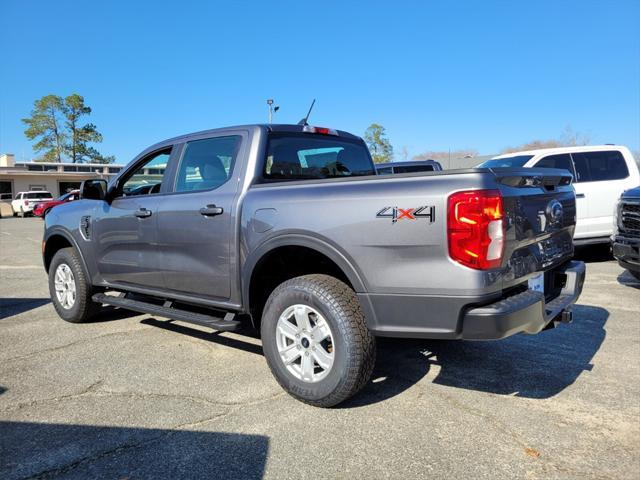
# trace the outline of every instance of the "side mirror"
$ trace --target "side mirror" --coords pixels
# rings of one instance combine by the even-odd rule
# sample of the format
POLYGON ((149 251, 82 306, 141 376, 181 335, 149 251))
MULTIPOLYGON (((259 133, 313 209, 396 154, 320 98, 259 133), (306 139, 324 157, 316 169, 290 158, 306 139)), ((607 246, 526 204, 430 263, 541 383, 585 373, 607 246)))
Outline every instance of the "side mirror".
POLYGON ((107 181, 103 179, 92 179, 83 181, 80 188, 80 198, 82 199, 105 200, 107 192, 107 181))

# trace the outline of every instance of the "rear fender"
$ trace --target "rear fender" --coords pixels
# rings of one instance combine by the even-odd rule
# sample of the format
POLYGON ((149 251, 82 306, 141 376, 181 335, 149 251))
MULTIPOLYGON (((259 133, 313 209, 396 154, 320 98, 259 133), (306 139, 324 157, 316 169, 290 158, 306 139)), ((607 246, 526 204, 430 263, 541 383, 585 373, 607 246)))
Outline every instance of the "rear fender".
POLYGON ((366 287, 361 275, 351 261, 337 247, 327 240, 321 239, 317 237, 299 233, 292 233, 279 235, 264 242, 249 255, 242 268, 242 295, 243 305, 249 305, 249 291, 252 275, 255 268, 259 261, 267 254, 276 248, 288 246, 297 246, 309 248, 315 250, 324 255, 334 262, 342 271, 349 280, 351 284, 357 293, 366 292, 366 287))

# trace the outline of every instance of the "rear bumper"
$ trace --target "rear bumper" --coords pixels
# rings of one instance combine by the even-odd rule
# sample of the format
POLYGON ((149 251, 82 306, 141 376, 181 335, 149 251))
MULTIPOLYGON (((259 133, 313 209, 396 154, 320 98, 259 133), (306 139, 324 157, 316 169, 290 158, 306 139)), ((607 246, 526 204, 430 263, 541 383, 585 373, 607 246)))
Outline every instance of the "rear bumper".
POLYGON ((581 294, 584 282, 586 270, 584 262, 573 261, 554 271, 556 275, 566 275, 565 285, 558 296, 547 304, 542 292, 526 291, 488 305, 471 309, 465 312, 463 319, 462 334, 462 339, 498 339, 522 332, 533 334, 541 331, 552 321, 560 321, 567 322, 571 320, 571 308, 581 294))
POLYGON ((626 237, 622 235, 617 235, 613 237, 612 246, 612 251, 614 256, 622 267, 631 271, 640 271, 640 238, 626 237))
POLYGON ((469 339, 479 340, 500 339, 520 332, 537 333, 544 329, 551 321, 569 321, 571 317, 571 307, 577 300, 582 290, 586 270, 583 262, 569 261, 549 273, 561 277, 564 285, 558 296, 549 302, 545 302, 543 293, 527 291, 504 298, 500 292, 485 297, 444 297, 409 295, 380 295, 358 294, 370 330, 377 336, 414 338, 469 339))

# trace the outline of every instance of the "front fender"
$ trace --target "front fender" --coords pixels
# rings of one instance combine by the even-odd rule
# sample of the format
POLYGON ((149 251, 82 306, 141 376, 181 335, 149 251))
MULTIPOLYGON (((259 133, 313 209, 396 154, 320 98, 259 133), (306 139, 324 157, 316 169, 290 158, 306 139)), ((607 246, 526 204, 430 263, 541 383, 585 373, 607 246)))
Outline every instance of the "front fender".
POLYGON ((78 253, 85 271, 89 275, 88 278, 92 278, 85 259, 84 254, 78 243, 71 232, 61 226, 57 226, 46 229, 43 239, 42 253, 45 270, 48 273, 50 261, 53 256, 58 249, 55 246, 53 251, 46 247, 53 241, 55 237, 63 237, 78 253))

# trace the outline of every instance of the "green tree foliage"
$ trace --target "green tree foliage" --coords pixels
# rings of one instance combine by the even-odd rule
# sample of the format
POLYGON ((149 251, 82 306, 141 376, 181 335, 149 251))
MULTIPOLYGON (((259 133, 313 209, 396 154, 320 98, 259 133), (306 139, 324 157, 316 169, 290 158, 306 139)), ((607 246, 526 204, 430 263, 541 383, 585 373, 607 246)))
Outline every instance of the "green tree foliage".
POLYGON ((371 153, 374 163, 386 163, 391 161, 393 157, 393 148, 386 135, 385 128, 381 125, 374 123, 367 128, 364 135, 364 139, 371 153))
POLYGON ((97 130, 95 125, 91 123, 81 125, 82 117, 91 113, 91 108, 85 105, 83 97, 77 94, 72 94, 65 98, 63 111, 66 119, 65 125, 69 133, 69 138, 65 145, 65 153, 73 163, 81 163, 84 161, 91 161, 93 157, 99 154, 95 148, 89 146, 88 143, 100 143, 102 140, 102 136, 97 130))
POLYGON ((67 135, 64 133, 63 114, 64 102, 61 97, 54 95, 47 95, 34 102, 34 108, 31 112, 31 117, 21 120, 27 127, 24 133, 29 140, 39 139, 33 147, 36 152, 42 152, 44 161, 57 162, 61 162, 67 135))
POLYGON ((31 117, 22 121, 29 126, 25 133, 30 140, 40 137, 42 138, 34 146, 35 151, 44 151, 44 160, 61 162, 64 154, 73 163, 89 162, 94 163, 111 163, 115 161, 115 156, 104 156, 94 147, 89 144, 102 142, 103 138, 93 123, 82 123, 82 117, 90 115, 92 109, 86 105, 83 96, 74 93, 64 99, 54 95, 48 95, 35 102, 35 108, 31 113, 31 117))

